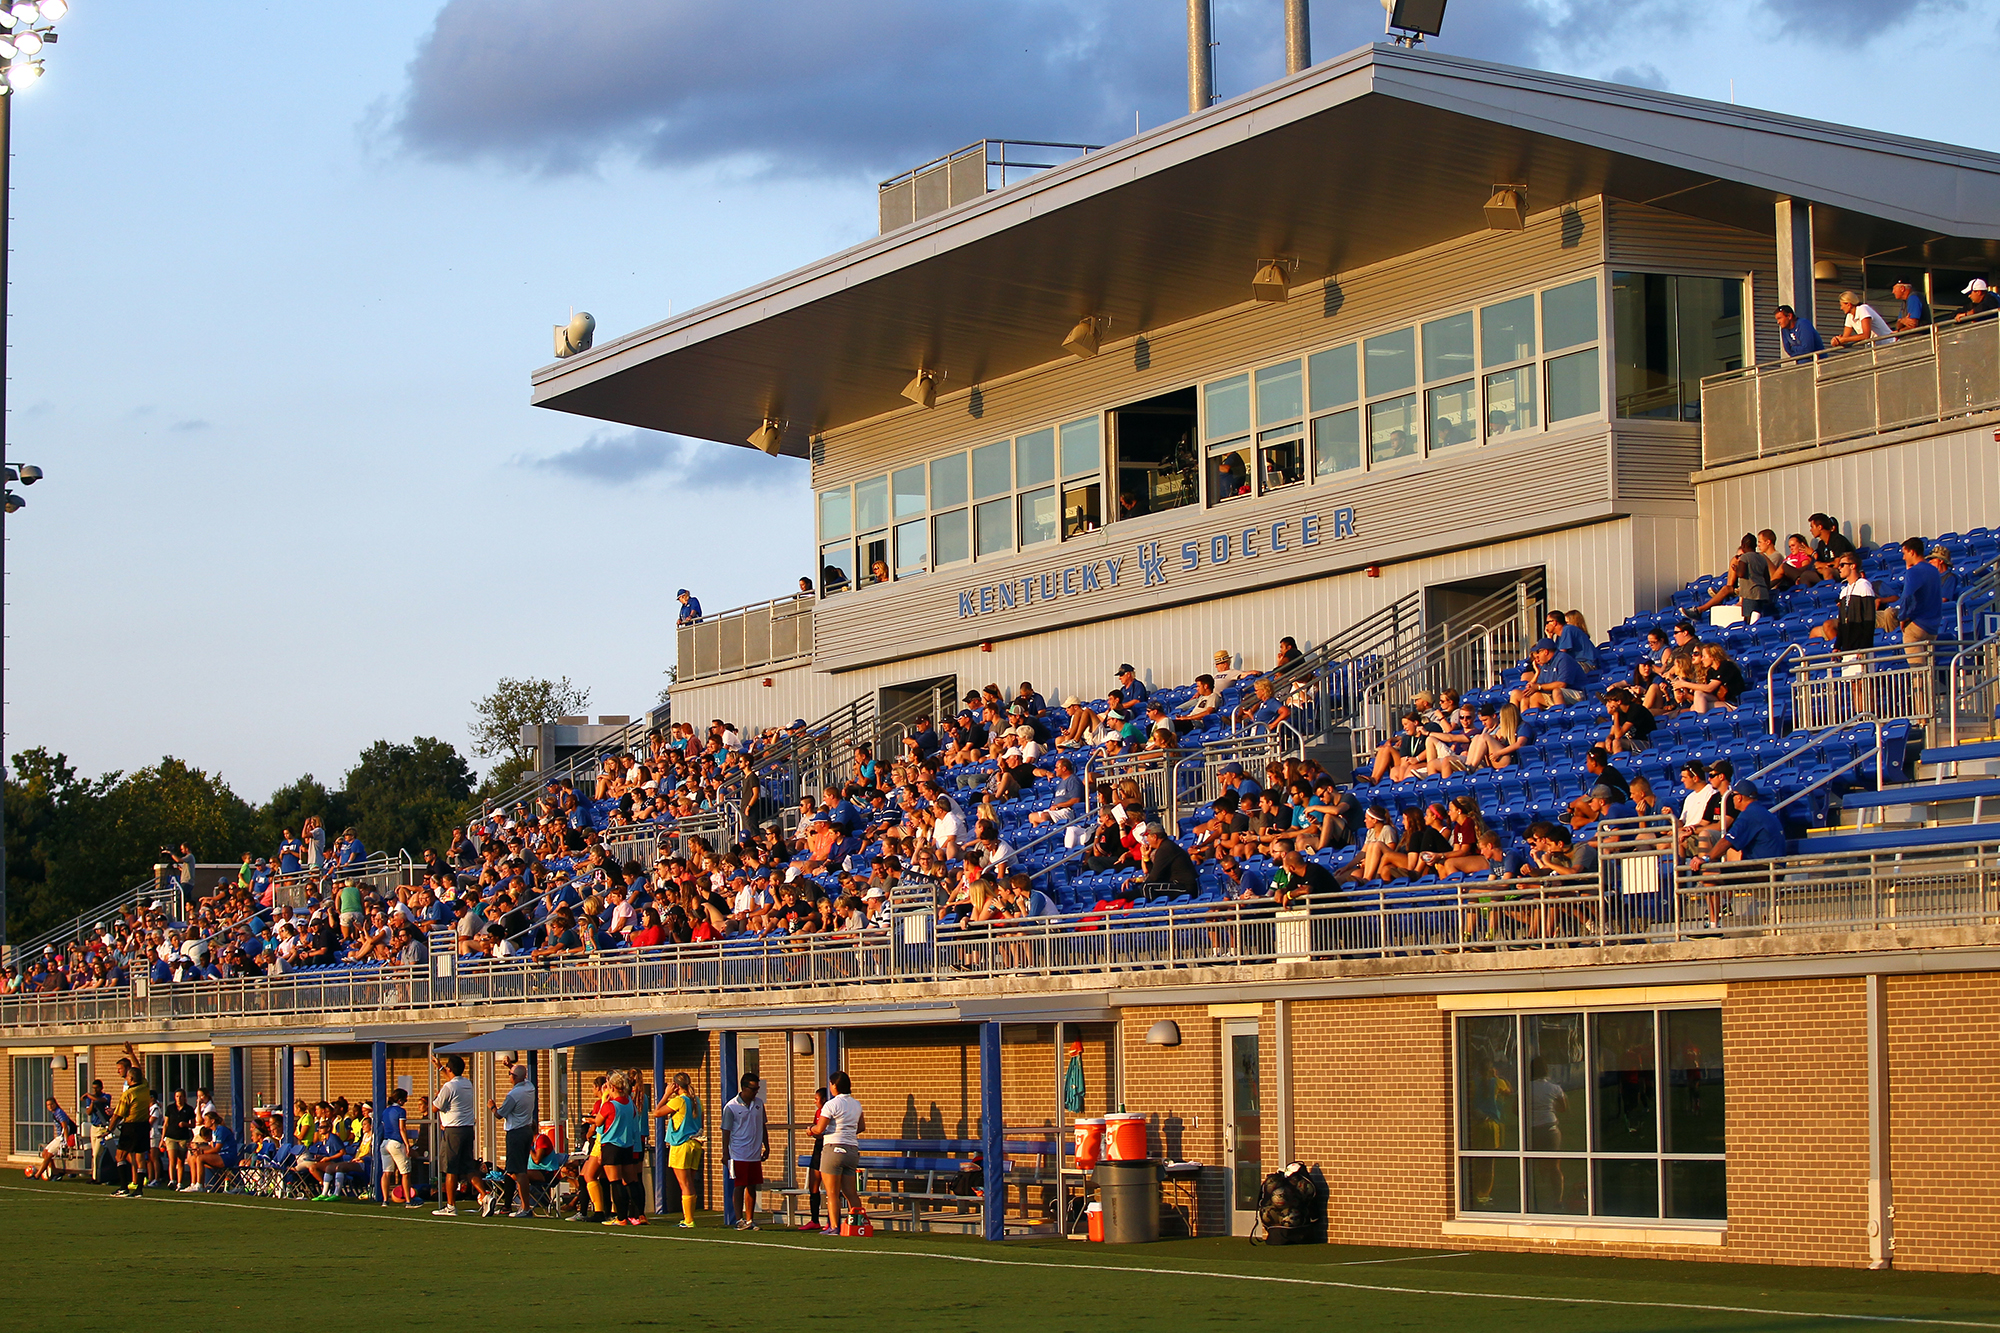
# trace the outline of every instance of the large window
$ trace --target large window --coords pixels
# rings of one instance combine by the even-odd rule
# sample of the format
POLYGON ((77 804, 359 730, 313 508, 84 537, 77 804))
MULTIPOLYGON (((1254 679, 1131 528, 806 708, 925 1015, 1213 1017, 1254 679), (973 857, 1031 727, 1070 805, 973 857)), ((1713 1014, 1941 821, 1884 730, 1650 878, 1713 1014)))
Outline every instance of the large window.
POLYGON ((1698 421, 1700 417, 1700 382, 1703 377, 1739 368, 1744 364, 1743 281, 1730 279, 1622 272, 1613 274, 1612 305, 1616 407, 1619 417, 1698 421))
POLYGON ((12 1062, 14 1144, 13 1153, 18 1156, 35 1156, 54 1137, 54 1121, 47 1108, 46 1099, 54 1095, 52 1056, 16 1056, 12 1062))
POLYGON ((1201 461, 1197 451, 1197 393, 1189 387, 1119 407, 1109 414, 1115 451, 1114 477, 1116 489, 1110 521, 1128 520, 1199 502, 1201 461))
POLYGON ((214 1059, 213 1054, 195 1053, 171 1053, 146 1056, 147 1076, 151 1089, 158 1094, 163 1105, 170 1104, 175 1090, 184 1090, 191 1105, 195 1102, 196 1089, 206 1089, 213 1093, 214 1059))
POLYGON ((1456 1024, 1458 1192, 1460 1214, 1710 1221, 1726 1218, 1722 1017, 1718 1008, 1461 1015, 1456 1024))

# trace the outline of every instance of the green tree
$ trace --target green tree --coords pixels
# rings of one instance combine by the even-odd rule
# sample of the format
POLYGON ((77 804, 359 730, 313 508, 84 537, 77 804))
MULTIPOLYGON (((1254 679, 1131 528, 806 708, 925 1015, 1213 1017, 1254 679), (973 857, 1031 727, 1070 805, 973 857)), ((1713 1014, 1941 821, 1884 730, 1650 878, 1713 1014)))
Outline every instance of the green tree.
POLYGON ((452 745, 432 737, 417 737, 407 744, 378 741, 363 750, 355 767, 346 774, 343 786, 346 824, 352 824, 368 851, 403 849, 416 856, 428 847, 440 847, 472 795, 474 773, 452 745))
POLYGON ((501 678, 492 694, 474 702, 475 718, 471 727, 472 754, 484 758, 499 756, 531 763, 534 756, 521 737, 522 727, 554 724, 560 717, 579 715, 590 705, 590 690, 576 687, 565 677, 559 680, 501 678))
POLYGON ((255 841, 257 848, 274 851, 285 829, 298 835, 308 817, 317 816, 334 834, 349 823, 344 791, 330 791, 310 773, 277 789, 259 810, 255 841))

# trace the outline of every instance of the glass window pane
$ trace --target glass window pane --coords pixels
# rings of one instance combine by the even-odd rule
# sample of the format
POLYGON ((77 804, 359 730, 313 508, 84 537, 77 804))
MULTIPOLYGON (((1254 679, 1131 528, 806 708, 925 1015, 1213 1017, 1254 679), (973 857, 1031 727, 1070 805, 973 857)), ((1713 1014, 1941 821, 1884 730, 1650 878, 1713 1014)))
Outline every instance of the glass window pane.
POLYGON ((1064 489, 1062 501, 1063 509, 1063 534, 1065 538, 1096 530, 1102 524, 1101 495, 1101 483, 1094 479, 1081 484, 1073 483, 1064 489))
MULTIPOLYGON (((1544 1153, 1586 1151, 1586 1076, 1582 1015, 1575 1013, 1525 1015, 1523 1019, 1525 1052, 1528 1058, 1527 1143, 1531 1150, 1544 1153)), ((1584 1183, 1578 1179, 1574 1187, 1581 1192, 1584 1183)))
POLYGON ((866 531, 886 525, 889 517, 888 482, 887 477, 878 477, 857 484, 855 488, 855 525, 858 530, 866 531))
POLYGON ((1351 403, 1359 397, 1355 344, 1350 343, 1315 354, 1309 360, 1311 410, 1317 412, 1351 403))
POLYGON ((1359 409, 1351 409, 1313 420, 1314 475, 1316 479, 1359 468, 1361 464, 1359 409))
POLYGON ((1536 400, 1536 366, 1529 365, 1485 376, 1486 432, 1489 439, 1535 429, 1537 425, 1536 400))
POLYGON ((900 524, 895 530, 895 569, 898 577, 924 572, 927 568, 928 536, 929 524, 922 520, 900 524))
POLYGON ((1415 349, 1415 332, 1412 328, 1366 340, 1364 347, 1367 395, 1371 397, 1388 393, 1398 393, 1413 387, 1416 382, 1415 349))
POLYGON ((1371 465, 1379 465, 1419 455, 1421 448, 1421 425, 1417 416, 1417 397, 1414 393, 1370 405, 1369 410, 1370 455, 1371 465))
POLYGON ((1663 1163, 1665 1190, 1663 1215, 1670 1218, 1726 1220, 1726 1169, 1723 1161, 1669 1161, 1663 1163))
POLYGON ((983 557, 1009 552, 1014 549, 1012 530, 1012 501, 1003 499, 973 506, 977 555, 983 557))
POLYGON ((1526 359, 1535 355, 1534 297, 1524 296, 1482 308, 1480 322, 1482 366, 1489 367, 1526 359))
POLYGON ((822 492, 820 496, 820 534, 823 539, 830 540, 848 536, 853 532, 850 492, 844 487, 839 489, 822 492))
POLYGON ((1294 429, 1290 432, 1281 431, 1264 433, 1275 438, 1268 440, 1260 436, 1259 445, 1260 487, 1264 492, 1298 483, 1305 479, 1305 444, 1303 434, 1294 429))
POLYGON ((854 550, 852 542, 843 542, 822 545, 820 556, 821 567, 820 588, 823 597, 848 590, 853 585, 854 567, 854 550))
POLYGON ((889 562, 889 535, 886 530, 863 534, 857 542, 859 556, 860 586, 866 586, 889 582, 891 578, 889 562))
POLYGON ((1462 1156, 1460 1160, 1461 1210, 1471 1212, 1521 1213, 1521 1159, 1514 1157, 1486 1157, 1462 1156))
POLYGON ((1659 1159, 1649 1157, 1635 1160, 1601 1159, 1595 1162, 1596 1178, 1595 1214, 1599 1216, 1634 1217, 1659 1217, 1659 1159))
POLYGON ((1459 1147, 1464 1151, 1519 1150, 1519 1069, 1516 1019, 1511 1015, 1461 1016, 1457 1022, 1459 1114, 1459 1147))
POLYGON ((1649 1012, 1595 1014, 1592 1021, 1596 1117, 1593 1127, 1593 1149, 1602 1152, 1652 1152, 1656 1150, 1656 1056, 1653 1015, 1649 1012))
POLYGON ((936 566, 942 566, 964 562, 971 558, 970 539, 967 510, 960 509, 934 517, 932 521, 933 542, 936 566))
POLYGON ((1597 415, 1601 409, 1598 358, 1598 350, 1594 348, 1547 361, 1547 419, 1552 424, 1569 419, 1597 415))
POLYGON ((965 503, 969 497, 967 486, 966 455, 962 453, 935 460, 930 464, 931 484, 931 509, 936 510, 950 508, 965 503))
POLYGON ((1614 366, 1616 412, 1620 417, 1677 419, 1679 415, 1678 372, 1674 319, 1673 276, 1622 272, 1613 274, 1614 366))
POLYGON ((1248 440, 1238 439, 1214 448, 1209 460, 1208 478, 1210 502, 1215 503, 1250 494, 1251 486, 1249 469, 1250 453, 1248 440))
POLYGON ((1665 1060, 1668 1073, 1668 1099, 1663 1150, 1672 1153, 1723 1153, 1725 1094, 1723 1071, 1722 1016, 1720 1009, 1672 1011, 1664 1014, 1665 1060))
POLYGON ((1005 440, 971 450, 972 498, 981 499, 1010 491, 1012 487, 1011 442, 1005 440))
POLYGON ((1247 433, 1250 428, 1249 377, 1245 374, 1209 384, 1204 388, 1206 439, 1218 439, 1247 433))
POLYGON ((1049 486, 1021 494, 1018 498, 1020 543, 1024 547, 1054 540, 1058 531, 1057 491, 1055 487, 1049 486))
POLYGON ((1700 381, 1703 377, 1741 368, 1744 363, 1742 297, 1744 284, 1738 279, 1681 277, 1677 280, 1676 319, 1678 330, 1679 395, 1682 421, 1700 420, 1700 381))
POLYGON ((1019 437, 1016 444, 1017 482, 1022 488, 1043 485, 1055 479, 1055 432, 1052 427, 1019 437))
POLYGON ((1480 436, 1476 386, 1472 379, 1428 391, 1426 397, 1426 412, 1430 427, 1429 448, 1435 452, 1478 441, 1480 436))
POLYGON ((1596 340, 1598 333, 1596 282, 1594 277, 1546 291, 1542 294, 1542 337, 1544 351, 1555 351, 1596 340))
POLYGON ((924 513, 928 508, 925 484, 925 469, 923 465, 900 470, 893 474, 892 482, 894 513, 899 518, 924 513))
POLYGON ((1262 428, 1298 421, 1303 417, 1303 362, 1294 360, 1280 365, 1261 369, 1256 373, 1257 425, 1262 428))
POLYGON ((1588 1158, 1529 1158, 1524 1159, 1528 1198, 1525 1211, 1534 1214, 1559 1215, 1581 1215, 1588 1212, 1588 1158))
POLYGON ((1060 433, 1060 459, 1062 476, 1069 477, 1101 470, 1101 430, 1099 418, 1092 417, 1064 424, 1060 433))
POLYGON ((1427 323, 1423 327, 1424 379, 1429 382, 1469 375, 1474 369, 1474 325, 1473 314, 1469 311, 1427 323))

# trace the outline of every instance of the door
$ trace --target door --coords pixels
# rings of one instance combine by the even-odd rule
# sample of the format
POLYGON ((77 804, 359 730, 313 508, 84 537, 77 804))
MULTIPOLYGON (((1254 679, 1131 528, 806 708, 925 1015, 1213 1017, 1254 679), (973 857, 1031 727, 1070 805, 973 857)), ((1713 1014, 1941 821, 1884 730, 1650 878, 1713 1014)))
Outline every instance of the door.
POLYGON ((1261 1108, 1259 1027, 1257 1019, 1225 1020, 1223 1033, 1224 1153, 1230 1188, 1231 1234, 1248 1235, 1255 1220, 1258 1195, 1264 1172, 1261 1138, 1261 1108))

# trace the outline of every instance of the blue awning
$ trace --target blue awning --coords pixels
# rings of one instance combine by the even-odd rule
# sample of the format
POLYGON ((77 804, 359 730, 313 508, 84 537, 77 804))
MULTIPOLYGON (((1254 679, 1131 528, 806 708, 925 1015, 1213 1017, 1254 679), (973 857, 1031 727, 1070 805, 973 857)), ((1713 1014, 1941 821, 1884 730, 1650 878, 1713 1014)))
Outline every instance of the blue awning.
POLYGON ((549 1025, 531 1024, 506 1027, 436 1048, 439 1054, 458 1054, 518 1050, 544 1050, 580 1046, 631 1037, 631 1025, 627 1023, 614 1025, 549 1025))

